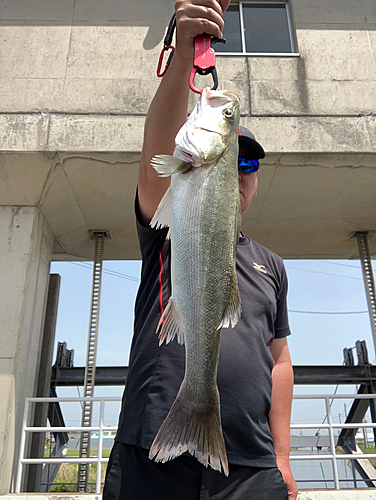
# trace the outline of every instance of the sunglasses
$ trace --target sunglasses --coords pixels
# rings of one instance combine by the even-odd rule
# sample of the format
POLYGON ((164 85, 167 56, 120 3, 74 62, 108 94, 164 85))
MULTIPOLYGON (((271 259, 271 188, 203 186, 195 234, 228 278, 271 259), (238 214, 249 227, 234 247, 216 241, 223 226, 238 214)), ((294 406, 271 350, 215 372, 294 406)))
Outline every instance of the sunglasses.
POLYGON ((258 171, 259 167, 259 161, 255 159, 251 159, 239 156, 238 159, 238 168, 241 172, 252 173, 258 171))

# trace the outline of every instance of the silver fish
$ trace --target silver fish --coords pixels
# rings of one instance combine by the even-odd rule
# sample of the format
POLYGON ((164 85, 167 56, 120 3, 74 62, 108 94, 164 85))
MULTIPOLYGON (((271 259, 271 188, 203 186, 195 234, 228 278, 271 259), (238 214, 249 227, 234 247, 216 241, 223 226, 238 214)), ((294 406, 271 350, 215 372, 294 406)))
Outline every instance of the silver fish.
POLYGON ((175 139, 176 148, 173 156, 159 155, 151 163, 161 176, 171 176, 171 184, 161 201, 151 223, 152 227, 168 226, 171 239, 171 268, 172 294, 158 327, 160 342, 170 342, 176 335, 179 343, 184 343, 186 356, 185 375, 177 396, 151 447, 149 458, 164 462, 172 459, 188 451, 202 463, 228 475, 227 455, 221 427, 219 394, 216 382, 221 328, 235 325, 241 315, 241 305, 236 274, 235 256, 240 230, 240 203, 238 179, 238 143, 239 99, 235 94, 225 91, 212 91, 209 87, 204 90, 195 108, 175 139))

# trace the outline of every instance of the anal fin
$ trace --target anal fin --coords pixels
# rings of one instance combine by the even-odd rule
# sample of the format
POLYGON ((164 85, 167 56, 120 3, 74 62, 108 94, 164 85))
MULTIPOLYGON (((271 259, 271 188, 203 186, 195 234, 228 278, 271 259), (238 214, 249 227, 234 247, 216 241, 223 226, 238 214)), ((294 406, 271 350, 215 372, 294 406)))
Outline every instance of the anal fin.
POLYGON ((170 343, 177 335, 178 343, 180 344, 184 344, 184 333, 180 323, 179 317, 174 304, 172 296, 170 298, 166 308, 158 324, 156 333, 159 333, 159 345, 161 345, 166 338, 166 344, 170 343))

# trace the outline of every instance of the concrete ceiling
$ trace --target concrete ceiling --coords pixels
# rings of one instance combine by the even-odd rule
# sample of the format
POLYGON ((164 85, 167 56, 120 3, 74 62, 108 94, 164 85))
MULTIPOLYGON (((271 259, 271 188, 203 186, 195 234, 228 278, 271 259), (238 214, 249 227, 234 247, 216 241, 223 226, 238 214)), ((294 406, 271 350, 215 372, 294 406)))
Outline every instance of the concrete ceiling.
MULTIPOLYGON (((376 230, 376 169, 375 154, 297 154, 268 154, 260 170, 258 195, 243 221, 243 231, 262 244, 270 248, 285 258, 358 258, 357 242, 349 236, 356 230, 376 230)), ((109 230, 113 238, 105 242, 105 259, 140 259, 134 219, 133 208, 139 158, 139 153, 47 154, 27 154, 9 153, 0 156, 0 197, 2 205, 25 205, 38 206, 50 225, 55 235, 54 260, 93 259, 93 243, 89 235, 89 230, 109 230)), ((371 253, 376 256, 376 236, 369 240, 371 253)))

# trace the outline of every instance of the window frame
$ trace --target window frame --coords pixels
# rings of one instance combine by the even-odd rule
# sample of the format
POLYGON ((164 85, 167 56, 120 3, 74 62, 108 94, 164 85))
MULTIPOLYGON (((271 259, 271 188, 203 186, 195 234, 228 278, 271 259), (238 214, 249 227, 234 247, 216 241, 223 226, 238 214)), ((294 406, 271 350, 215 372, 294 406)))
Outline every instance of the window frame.
POLYGON ((240 29, 240 36, 242 48, 242 52, 216 52, 216 56, 232 56, 230 57, 239 56, 278 57, 299 57, 300 55, 297 50, 290 7, 288 0, 238 0, 240 1, 229 5, 238 6, 239 11, 240 29), (247 52, 246 50, 245 29, 244 24, 243 5, 250 5, 254 4, 259 5, 281 5, 285 6, 289 38, 292 52, 273 53, 267 52, 247 52))

